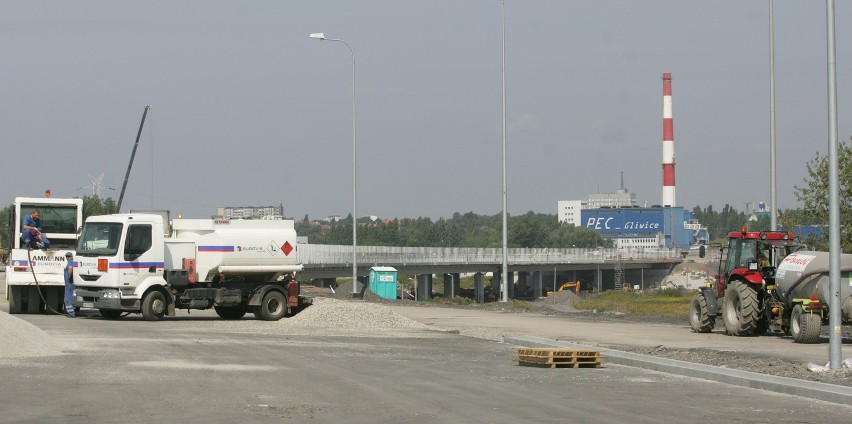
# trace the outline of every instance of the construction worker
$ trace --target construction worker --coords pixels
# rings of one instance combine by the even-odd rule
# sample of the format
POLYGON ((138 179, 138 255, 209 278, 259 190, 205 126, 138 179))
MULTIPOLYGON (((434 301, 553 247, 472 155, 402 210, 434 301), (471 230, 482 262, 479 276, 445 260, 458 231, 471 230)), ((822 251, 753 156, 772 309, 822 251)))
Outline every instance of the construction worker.
POLYGON ((76 315, 73 303, 74 290, 73 275, 73 256, 71 252, 67 252, 65 255, 67 263, 64 269, 65 292, 64 299, 65 310, 68 317, 74 318, 76 315))
POLYGON ((42 234, 41 227, 40 212, 38 209, 34 209, 31 214, 24 217, 21 234, 22 239, 25 248, 29 248, 31 243, 37 248, 48 248, 50 244, 49 240, 42 234))

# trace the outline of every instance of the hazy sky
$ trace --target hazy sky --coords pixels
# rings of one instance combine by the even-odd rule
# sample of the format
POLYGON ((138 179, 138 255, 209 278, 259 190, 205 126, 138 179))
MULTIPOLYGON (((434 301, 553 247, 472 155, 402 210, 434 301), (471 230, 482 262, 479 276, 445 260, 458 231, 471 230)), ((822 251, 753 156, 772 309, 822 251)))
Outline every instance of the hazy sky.
MULTIPOLYGON (((151 105, 122 209, 169 209, 186 217, 209 217, 218 206, 283 205, 286 216, 319 218, 352 212, 352 61, 344 44, 308 39, 309 33, 319 32, 351 43, 356 55, 358 186, 358 214, 385 217, 450 217, 454 211, 496 215, 501 209, 501 9, 499 0, 245 1, 4 1, 0 2, 0 121, 4 159, 0 168, 0 203, 10 204, 15 196, 40 196, 47 187, 58 197, 91 195, 92 179, 104 174, 100 193, 117 199, 145 104, 151 105)), ((622 170, 627 188, 649 205, 661 203, 662 73, 672 72, 677 204, 685 206, 744 207, 745 202, 769 200, 769 72, 768 1, 506 0, 507 77, 508 211, 514 215, 530 211, 555 214, 557 200, 584 199, 589 192, 617 190, 622 170)), ((775 1, 778 192, 779 207, 796 207, 793 186, 802 185, 807 161, 828 150, 826 7, 822 1, 779 0, 775 1)), ((852 2, 836 2, 839 140, 847 142, 852 134, 852 2)))

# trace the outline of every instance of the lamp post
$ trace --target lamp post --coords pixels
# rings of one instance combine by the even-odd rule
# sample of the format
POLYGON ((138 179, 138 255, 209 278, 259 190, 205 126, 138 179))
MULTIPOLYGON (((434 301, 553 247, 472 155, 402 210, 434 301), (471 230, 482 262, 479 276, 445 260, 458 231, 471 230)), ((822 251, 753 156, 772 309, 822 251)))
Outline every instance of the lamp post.
POLYGON ((308 36, 313 39, 338 42, 342 43, 348 47, 350 51, 352 59, 352 144, 353 182, 352 229, 352 291, 353 297, 358 293, 357 286, 357 215, 356 210, 357 204, 356 177, 357 173, 356 146, 356 131, 355 74, 355 55, 351 45, 342 39, 326 38, 324 33, 312 33, 308 36))
POLYGON ((506 144, 506 77, 505 73, 506 53, 506 35, 505 0, 501 1, 501 13, 502 23, 501 27, 502 39, 501 72, 502 90, 502 262, 501 266, 502 280, 502 289, 501 302, 508 302, 508 286, 512 283, 508 281, 508 240, 507 207, 506 144))

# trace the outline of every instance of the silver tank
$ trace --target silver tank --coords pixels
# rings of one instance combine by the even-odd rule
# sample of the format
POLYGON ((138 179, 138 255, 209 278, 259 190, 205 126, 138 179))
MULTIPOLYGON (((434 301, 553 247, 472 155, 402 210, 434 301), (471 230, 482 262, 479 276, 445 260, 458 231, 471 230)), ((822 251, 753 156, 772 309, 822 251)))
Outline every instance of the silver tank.
MULTIPOLYGON (((776 292, 784 303, 790 305, 794 299, 811 299, 814 295, 822 303, 827 305, 829 301, 829 252, 799 251, 786 256, 776 269, 776 292)), ((841 254, 840 277, 842 314, 846 320, 852 319, 852 254, 841 254)))

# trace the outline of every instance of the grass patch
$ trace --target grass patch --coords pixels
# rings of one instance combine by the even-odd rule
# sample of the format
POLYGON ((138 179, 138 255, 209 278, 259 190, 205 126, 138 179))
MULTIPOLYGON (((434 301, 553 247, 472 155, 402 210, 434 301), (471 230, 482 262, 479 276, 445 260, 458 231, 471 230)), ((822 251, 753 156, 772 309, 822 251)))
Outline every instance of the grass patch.
POLYGON ((689 305, 692 298, 691 291, 676 289, 665 289, 663 290, 655 290, 642 293, 638 292, 630 292, 610 291, 602 293, 585 295, 580 299, 574 301, 574 308, 581 310, 596 310, 600 312, 616 312, 628 314, 679 317, 689 316, 689 305))
POLYGON ((476 304, 475 300, 470 298, 461 296, 457 296, 452 298, 446 298, 438 296, 437 297, 433 297, 428 301, 435 304, 452 305, 465 305, 476 304))
POLYGON ((520 309, 531 310, 533 305, 530 302, 522 300, 514 299, 511 300, 513 308, 520 309))

